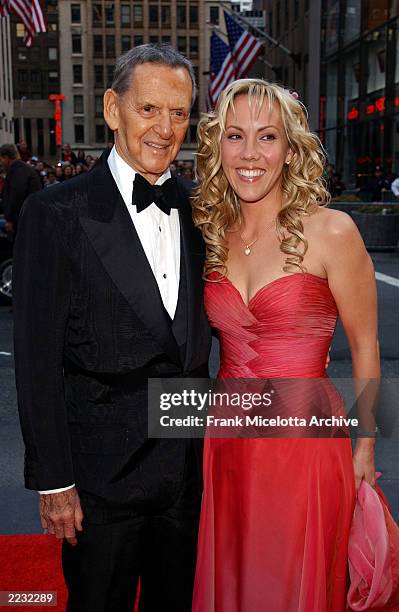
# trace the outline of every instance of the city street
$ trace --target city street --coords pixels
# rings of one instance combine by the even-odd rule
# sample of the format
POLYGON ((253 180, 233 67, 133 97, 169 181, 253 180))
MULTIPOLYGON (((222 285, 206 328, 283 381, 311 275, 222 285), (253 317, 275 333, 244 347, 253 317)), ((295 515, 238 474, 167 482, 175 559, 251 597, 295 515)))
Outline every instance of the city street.
MULTIPOLYGON (((12 314, 9 306, 0 306, 0 533, 4 534, 40 532, 37 509, 37 493, 23 489, 23 445, 18 423, 14 382, 12 337, 12 314)), ((399 320, 398 316, 399 296, 399 254, 385 253, 374 253, 373 258, 375 263, 379 300, 380 337, 383 375, 388 378, 399 378, 399 320)), ((398 449, 399 439, 380 439, 378 443, 377 467, 382 473, 381 483, 390 501, 395 517, 399 520, 399 456, 398 449)), ((338 327, 331 354, 330 375, 334 377, 350 377, 350 365, 348 349, 342 330, 338 327)), ((217 368, 217 348, 215 344, 210 363, 214 374, 217 368)))

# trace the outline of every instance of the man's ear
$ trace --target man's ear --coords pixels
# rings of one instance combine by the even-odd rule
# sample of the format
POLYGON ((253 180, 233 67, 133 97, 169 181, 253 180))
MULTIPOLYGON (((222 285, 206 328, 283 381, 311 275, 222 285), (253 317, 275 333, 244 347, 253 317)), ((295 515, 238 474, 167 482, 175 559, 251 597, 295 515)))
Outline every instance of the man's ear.
POLYGON ((117 130, 119 125, 119 111, 117 95, 115 91, 111 89, 107 89, 104 94, 103 99, 103 110, 104 118, 107 124, 112 131, 117 130))

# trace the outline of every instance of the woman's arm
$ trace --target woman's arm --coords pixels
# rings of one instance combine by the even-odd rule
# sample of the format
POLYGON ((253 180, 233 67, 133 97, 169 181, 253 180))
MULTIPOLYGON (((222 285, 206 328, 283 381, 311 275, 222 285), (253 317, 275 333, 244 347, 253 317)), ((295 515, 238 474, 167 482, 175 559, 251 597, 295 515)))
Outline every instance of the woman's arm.
POLYGON ((380 378, 380 360, 379 356, 376 283, 373 264, 355 224, 347 214, 336 211, 328 211, 324 252, 324 262, 328 278, 329 285, 337 305, 339 313, 350 347, 352 359, 352 371, 355 381, 357 397, 361 397, 358 403, 359 433, 353 457, 357 489, 363 477, 374 487, 375 481, 374 448, 375 442, 373 435, 375 428, 375 408, 378 392, 378 382, 380 378), (368 436, 361 437, 361 431, 370 432, 368 436))

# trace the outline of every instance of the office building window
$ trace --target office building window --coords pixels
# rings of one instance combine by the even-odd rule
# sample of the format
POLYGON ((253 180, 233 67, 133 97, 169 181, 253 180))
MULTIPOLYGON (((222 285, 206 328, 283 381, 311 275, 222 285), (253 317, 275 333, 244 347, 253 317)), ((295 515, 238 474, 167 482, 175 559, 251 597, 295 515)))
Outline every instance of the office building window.
POLYGON ((99 143, 103 144, 105 141, 105 125, 103 124, 96 124, 95 130, 96 128, 96 133, 95 138, 96 136, 96 142, 99 143))
POLYGON ((219 25, 219 7, 215 6, 211 6, 210 8, 209 19, 211 24, 215 25, 219 25))
POLYGON ((49 61, 57 61, 58 57, 58 49, 55 47, 49 47, 48 50, 48 57, 49 61))
POLYGON ((107 65, 106 68, 106 77, 107 83, 106 87, 111 87, 113 81, 114 73, 114 65, 107 65))
POLYGON ((57 83, 58 85, 59 75, 58 71, 49 71, 48 76, 48 83, 57 83))
POLYGON ((103 53, 103 36, 101 35, 94 35, 93 38, 93 49, 94 57, 102 57, 103 53))
POLYGON ((131 23, 131 8, 129 4, 122 4, 121 7, 121 27, 130 27, 131 23))
POLYGON ((103 96, 99 95, 96 95, 95 98, 95 112, 96 116, 102 116, 103 114, 103 96))
POLYGON ((110 4, 105 5, 105 20, 106 26, 114 26, 115 21, 114 20, 114 3, 110 4))
POLYGON ((27 70, 18 70, 17 72, 18 82, 23 83, 28 82, 29 78, 29 74, 27 70))
POLYGON ((116 54, 115 47, 115 36, 113 35, 106 35, 106 57, 109 58, 114 58, 116 54))
POLYGON ((104 69, 103 65, 95 64, 94 67, 94 76, 95 86, 98 87, 103 87, 104 85, 104 69))
POLYGON ((94 3, 92 7, 92 16, 93 26, 101 26, 103 21, 102 10, 102 5, 98 3, 94 3))
POLYGON ((186 5, 184 4, 178 4, 177 7, 177 27, 180 28, 186 28, 186 5))
POLYGON ((81 54, 82 52, 82 42, 81 35, 79 34, 72 34, 72 53, 75 54, 81 54))
POLYGON ((73 65, 73 83, 76 84, 82 84, 83 80, 83 68, 81 64, 77 64, 73 65))
POLYGON ((171 37, 167 35, 163 36, 162 37, 162 43, 170 44, 171 42, 171 37))
POLYGON ((149 21, 150 27, 158 27, 158 5, 149 5, 149 21))
POLYGON ((75 136, 75 143, 83 143, 84 141, 84 125, 82 124, 75 124, 74 128, 75 136))
POLYGON ((40 72, 37 70, 31 70, 30 77, 31 82, 34 83, 39 83, 40 81, 40 72))
POLYGON ((84 110, 83 95, 74 95, 73 98, 73 102, 74 114, 83 114, 84 110))
POLYGON ((139 35, 135 35, 134 38, 134 46, 138 46, 143 44, 143 36, 139 35))
POLYGON ((198 52, 199 44, 198 37, 194 37, 190 36, 189 41, 190 58, 194 58, 198 57, 198 52))
POLYGON ((162 5, 161 8, 161 26, 164 27, 170 27, 171 23, 171 7, 168 5, 162 5))
POLYGON ((76 4, 75 3, 71 4, 71 22, 74 23, 81 23, 81 8, 80 4, 76 4))
POLYGON ((143 8, 142 4, 135 4, 134 2, 133 7, 133 16, 134 26, 138 27, 142 27, 143 23, 143 8))
POLYGON ((190 4, 189 9, 189 17, 190 27, 193 28, 197 28, 198 26, 198 5, 192 4, 190 4))
POLYGON ((181 53, 185 54, 187 49, 187 44, 186 37, 184 36, 178 36, 177 41, 178 51, 181 53))
POLYGON ((149 37, 149 41, 151 44, 155 44, 159 42, 159 36, 155 35, 153 35, 149 37))
POLYGON ((122 35, 121 40, 121 49, 122 53, 124 53, 130 50, 131 46, 131 36, 129 35, 122 35))

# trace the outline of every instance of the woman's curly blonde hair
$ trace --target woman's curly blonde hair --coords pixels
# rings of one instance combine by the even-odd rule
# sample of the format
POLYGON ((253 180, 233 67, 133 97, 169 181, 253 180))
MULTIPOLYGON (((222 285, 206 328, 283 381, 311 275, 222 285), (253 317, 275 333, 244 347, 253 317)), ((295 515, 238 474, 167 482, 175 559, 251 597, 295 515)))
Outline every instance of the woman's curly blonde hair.
POLYGON ((302 217, 310 214, 319 206, 327 205, 330 198, 323 179, 325 157, 323 148, 317 136, 309 131, 306 108, 289 91, 278 85, 259 79, 240 79, 230 84, 220 95, 214 112, 203 114, 198 125, 198 134, 199 144, 197 162, 197 173, 199 185, 193 198, 193 216, 195 225, 201 230, 207 250, 204 274, 205 279, 212 272, 217 271, 223 275, 227 273, 226 264, 228 253, 226 232, 241 220, 239 202, 223 171, 221 156, 221 140, 226 128, 226 119, 229 108, 234 109, 234 99, 239 95, 247 95, 251 106, 254 102, 260 110, 265 100, 271 110, 275 102, 279 104, 286 135, 293 154, 290 164, 284 164, 282 175, 283 204, 276 221, 281 251, 286 255, 284 271, 288 272, 304 270, 303 259, 307 249, 307 242, 304 236, 302 217))

